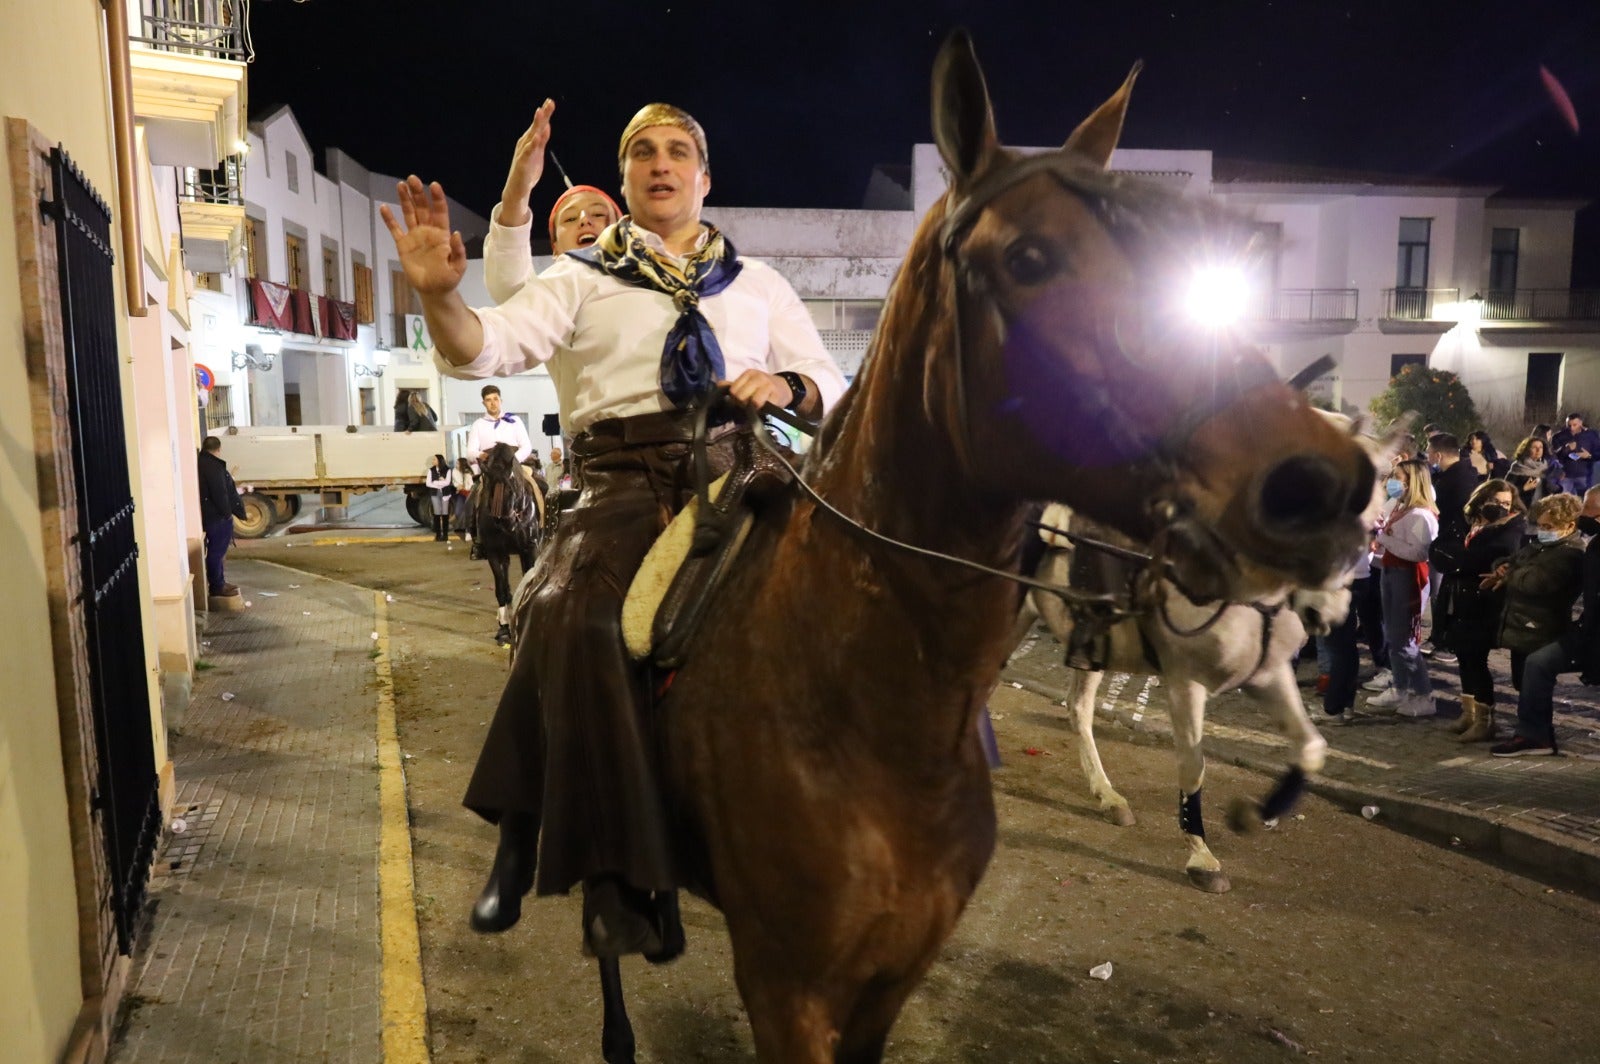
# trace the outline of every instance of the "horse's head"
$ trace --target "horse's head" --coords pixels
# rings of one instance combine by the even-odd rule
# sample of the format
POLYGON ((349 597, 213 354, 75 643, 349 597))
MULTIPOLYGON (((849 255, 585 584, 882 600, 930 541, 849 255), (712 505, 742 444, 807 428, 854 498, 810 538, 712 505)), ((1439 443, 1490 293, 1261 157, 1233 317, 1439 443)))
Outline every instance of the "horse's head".
POLYGON ((493 445, 490 449, 487 457, 482 464, 482 471, 485 478, 508 480, 520 476, 515 448, 509 444, 502 442, 493 445))
POLYGON ((950 175, 950 189, 917 234, 925 278, 942 287, 956 312, 954 326, 932 336, 924 399, 930 416, 944 421, 974 482, 1016 497, 1057 499, 1165 550, 1186 585, 1206 594, 1249 595, 1286 583, 1321 585, 1343 570, 1365 541, 1361 516, 1373 494, 1374 468, 1363 446, 1312 408, 1301 393, 1280 381, 1260 352, 1230 334, 1193 325, 1180 310, 1182 280, 1204 262, 1242 252, 1250 229, 1225 212, 1107 172, 1136 72, 1054 152, 1024 157, 1000 147, 981 70, 965 35, 957 34, 942 49, 934 73, 934 134, 950 175))

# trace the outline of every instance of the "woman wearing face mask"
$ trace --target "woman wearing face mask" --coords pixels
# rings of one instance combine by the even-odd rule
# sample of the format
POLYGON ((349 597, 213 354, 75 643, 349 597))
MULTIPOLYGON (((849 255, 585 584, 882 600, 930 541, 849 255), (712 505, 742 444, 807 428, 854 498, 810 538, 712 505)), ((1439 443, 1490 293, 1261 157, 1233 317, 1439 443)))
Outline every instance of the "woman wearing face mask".
MULTIPOLYGON (((1570 626, 1573 605, 1582 589, 1584 546, 1576 528, 1582 505, 1576 495, 1560 494, 1543 498, 1530 513, 1537 530, 1537 540, 1498 565, 1482 581, 1486 589, 1504 588, 1505 604, 1499 628, 1498 644, 1511 651, 1512 685, 1521 693, 1527 656, 1563 639, 1570 626)), ((1492 708, 1485 716, 1482 728, 1467 735, 1481 733, 1484 740, 1492 737, 1494 722, 1492 708)), ((1548 743, 1553 750, 1553 736, 1548 743)))
POLYGON ((1421 617, 1427 602, 1429 582, 1428 551, 1438 532, 1438 517, 1427 464, 1419 459, 1397 462, 1384 488, 1394 504, 1376 535, 1385 640, 1388 647, 1393 686, 1368 700, 1368 707, 1389 709, 1408 717, 1425 717, 1435 713, 1427 665, 1420 651, 1421 617))
POLYGON ((1520 495, 1508 480, 1492 479, 1477 487, 1464 507, 1469 526, 1457 572, 1447 577, 1434 612, 1448 611, 1450 648, 1458 657, 1462 714, 1452 729, 1465 742, 1486 740, 1491 728, 1489 720, 1495 702, 1494 685, 1487 659, 1495 644, 1504 603, 1503 591, 1481 587, 1485 575, 1491 572, 1498 561, 1518 552, 1526 533, 1525 512, 1520 495))
POLYGON ((1561 639, 1527 655, 1519 697, 1514 737, 1491 748, 1490 753, 1498 757, 1556 754, 1557 750, 1553 725, 1553 690, 1559 673, 1577 671, 1586 685, 1600 684, 1600 518, 1600 487, 1585 493, 1582 512, 1576 521, 1578 535, 1590 539, 1583 553, 1582 572, 1583 611, 1577 623, 1569 627, 1561 639))

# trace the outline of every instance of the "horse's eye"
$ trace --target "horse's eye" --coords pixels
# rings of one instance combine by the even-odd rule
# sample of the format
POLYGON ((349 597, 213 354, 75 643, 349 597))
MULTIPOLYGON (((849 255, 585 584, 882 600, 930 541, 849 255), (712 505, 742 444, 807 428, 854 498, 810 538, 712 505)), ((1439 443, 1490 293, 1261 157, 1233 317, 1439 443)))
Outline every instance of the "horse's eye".
POLYGON ((1006 269, 1013 280, 1020 284, 1032 286, 1042 283, 1057 271, 1057 264, 1054 256, 1048 246, 1030 239, 1023 239, 1017 241, 1005 250, 1003 261, 1006 269))

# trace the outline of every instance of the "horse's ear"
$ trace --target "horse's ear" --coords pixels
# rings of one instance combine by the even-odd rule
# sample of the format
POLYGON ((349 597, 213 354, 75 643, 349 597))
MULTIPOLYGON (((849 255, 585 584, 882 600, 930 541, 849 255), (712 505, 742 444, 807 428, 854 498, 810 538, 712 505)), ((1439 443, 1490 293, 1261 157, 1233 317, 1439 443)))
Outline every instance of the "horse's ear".
POLYGON ((998 147, 992 111, 984 77, 967 32, 959 29, 952 32, 942 46, 934 64, 932 80, 932 117, 935 141, 956 186, 967 184, 998 147))
POLYGON ((1136 61, 1121 87, 1076 128, 1065 143, 1065 148, 1087 156, 1103 168, 1107 166, 1120 136, 1133 85, 1143 67, 1142 61, 1136 61))

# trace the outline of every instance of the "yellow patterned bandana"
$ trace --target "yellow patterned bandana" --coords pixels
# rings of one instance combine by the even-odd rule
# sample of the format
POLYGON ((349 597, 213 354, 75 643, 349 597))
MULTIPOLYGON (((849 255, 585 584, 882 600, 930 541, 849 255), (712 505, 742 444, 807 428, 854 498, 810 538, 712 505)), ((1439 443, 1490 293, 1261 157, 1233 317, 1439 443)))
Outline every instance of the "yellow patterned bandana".
POLYGON ((709 157, 706 138, 703 128, 691 115, 681 109, 665 103, 651 103, 640 109, 633 117, 623 131, 619 144, 618 162, 620 172, 623 167, 627 147, 632 138, 644 129, 659 126, 673 127, 688 133, 695 142, 699 151, 702 171, 709 171, 709 157))

